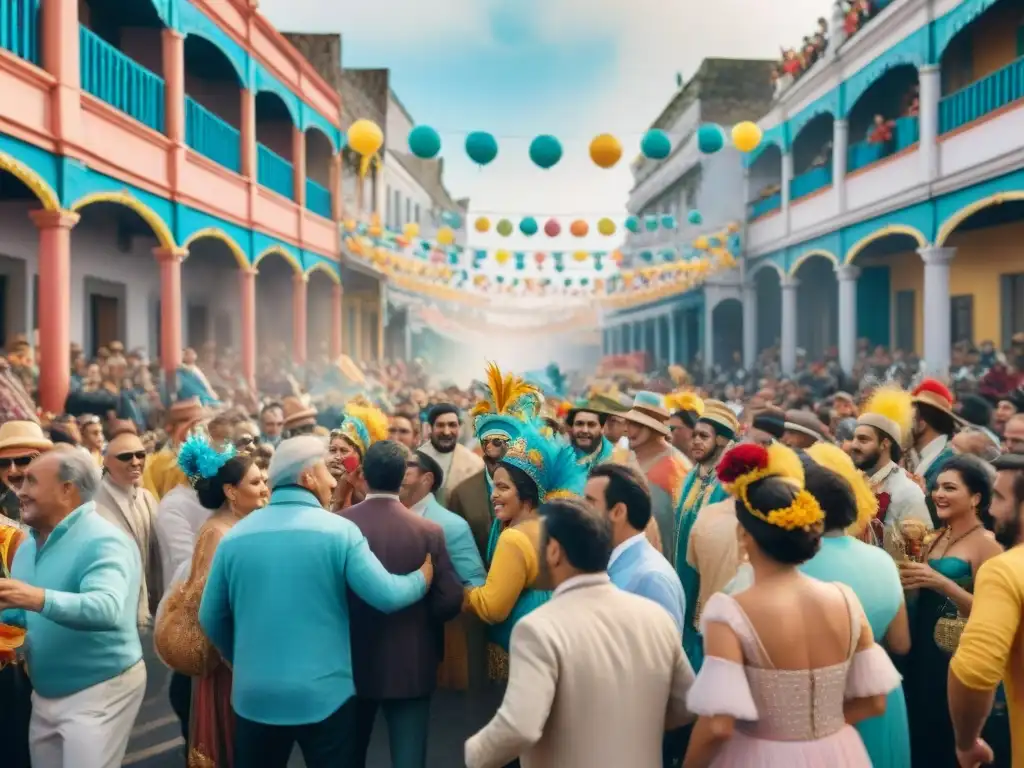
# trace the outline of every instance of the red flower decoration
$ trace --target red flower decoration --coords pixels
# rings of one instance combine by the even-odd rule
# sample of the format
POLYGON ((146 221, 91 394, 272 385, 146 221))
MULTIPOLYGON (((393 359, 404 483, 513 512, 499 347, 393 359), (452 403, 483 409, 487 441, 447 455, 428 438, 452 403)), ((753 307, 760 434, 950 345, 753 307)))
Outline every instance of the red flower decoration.
POLYGON ((891 495, 886 492, 882 492, 876 495, 878 502, 878 511, 876 515, 876 519, 884 524, 887 512, 891 502, 891 495))
POLYGON ((769 456, 765 448, 759 445, 751 443, 745 443, 736 446, 728 451, 723 457, 717 468, 717 473, 721 482, 728 484, 734 483, 738 478, 753 471, 766 469, 769 462, 769 456))

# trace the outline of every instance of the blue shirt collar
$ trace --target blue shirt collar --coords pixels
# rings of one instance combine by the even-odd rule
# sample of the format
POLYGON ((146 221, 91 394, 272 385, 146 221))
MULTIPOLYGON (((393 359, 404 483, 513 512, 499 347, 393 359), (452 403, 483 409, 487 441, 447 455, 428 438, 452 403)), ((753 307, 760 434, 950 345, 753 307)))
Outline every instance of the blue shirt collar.
POLYGON ((288 485, 279 487, 273 490, 270 499, 270 505, 297 505, 315 507, 323 509, 323 506, 314 494, 310 491, 300 486, 294 485, 288 485))
POLYGON ((39 534, 37 530, 32 529, 32 535, 36 543, 40 550, 48 546, 52 547, 61 538, 70 530, 72 526, 86 514, 94 511, 95 505, 93 501, 88 501, 83 504, 74 510, 63 519, 53 530, 40 548, 39 543, 39 534))

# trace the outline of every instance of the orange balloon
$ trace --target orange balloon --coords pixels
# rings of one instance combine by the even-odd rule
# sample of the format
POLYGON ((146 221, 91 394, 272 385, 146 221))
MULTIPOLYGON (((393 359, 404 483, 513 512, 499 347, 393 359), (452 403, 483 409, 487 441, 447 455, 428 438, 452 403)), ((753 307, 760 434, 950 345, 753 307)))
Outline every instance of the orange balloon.
POLYGON ((582 238, 588 235, 589 227, 585 220, 577 220, 571 223, 570 231, 573 236, 582 238))

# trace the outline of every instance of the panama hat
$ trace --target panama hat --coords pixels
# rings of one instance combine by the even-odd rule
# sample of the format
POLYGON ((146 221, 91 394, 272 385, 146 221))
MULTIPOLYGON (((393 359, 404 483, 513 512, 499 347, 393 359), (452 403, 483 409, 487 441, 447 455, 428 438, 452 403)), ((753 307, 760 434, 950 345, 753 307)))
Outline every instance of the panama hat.
POLYGON ((26 453, 35 451, 43 452, 53 449, 53 442, 47 438, 39 424, 31 421, 8 421, 0 426, 0 452, 5 452, 9 454, 17 452, 26 453))
POLYGON ((664 395, 648 391, 638 391, 635 396, 632 408, 621 416, 627 421, 647 427, 660 434, 667 436, 671 434, 668 422, 670 415, 666 405, 664 395))

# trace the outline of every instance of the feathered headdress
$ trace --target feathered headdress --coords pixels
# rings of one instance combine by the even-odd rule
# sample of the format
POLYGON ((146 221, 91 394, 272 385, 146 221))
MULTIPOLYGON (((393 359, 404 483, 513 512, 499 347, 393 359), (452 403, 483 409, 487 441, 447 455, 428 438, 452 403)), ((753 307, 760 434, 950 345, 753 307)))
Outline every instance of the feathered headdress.
POLYGON ((349 401, 344 410, 344 420, 340 428, 340 433, 351 442, 361 456, 365 456, 367 449, 373 444, 388 438, 389 425, 387 416, 379 409, 372 405, 364 396, 358 396, 349 401))
POLYGON ((692 391, 681 391, 668 394, 665 397, 665 402, 668 409, 672 414, 681 411, 686 411, 696 413, 698 417, 703 415, 704 411, 704 401, 692 391))
POLYGON ((842 477, 850 486, 854 493, 857 510, 857 519, 845 532, 856 538, 865 530, 878 511, 878 500, 871 488, 870 482, 864 472, 857 469, 849 455, 836 445, 818 442, 806 450, 807 455, 816 463, 842 477))
POLYGON ((178 466, 193 485, 200 479, 208 479, 214 477, 227 462, 236 455, 235 445, 229 443, 223 450, 219 450, 211 444, 207 435, 202 433, 193 433, 179 448, 177 459, 178 466))
POLYGON ((578 464, 575 452, 571 444, 564 437, 552 434, 540 420, 532 419, 511 424, 509 448, 501 461, 525 472, 537 485, 539 498, 542 503, 556 498, 582 495, 588 472, 588 466, 578 464))
POLYGON ((488 364, 486 388, 483 399, 475 405, 471 412, 477 437, 482 439, 490 435, 502 435, 511 440, 510 430, 506 424, 510 421, 517 422, 532 419, 539 413, 544 400, 539 389, 522 378, 510 373, 503 374, 496 364, 492 362, 488 364))
POLYGON ((913 404, 912 397, 908 392, 893 386, 886 386, 876 390, 864 406, 858 420, 858 424, 864 424, 875 427, 887 435, 899 446, 904 446, 911 436, 913 417, 913 404))
POLYGON ((736 446, 725 453, 716 470, 719 478, 726 490, 737 498, 752 515, 771 525, 787 530, 809 529, 821 523, 825 515, 816 499, 803 488, 804 478, 803 468, 799 458, 792 450, 778 443, 774 443, 767 447, 751 443, 745 443, 736 446), (789 506, 764 512, 753 507, 748 497, 749 486, 758 481, 770 477, 778 477, 792 484, 800 490, 789 506))

